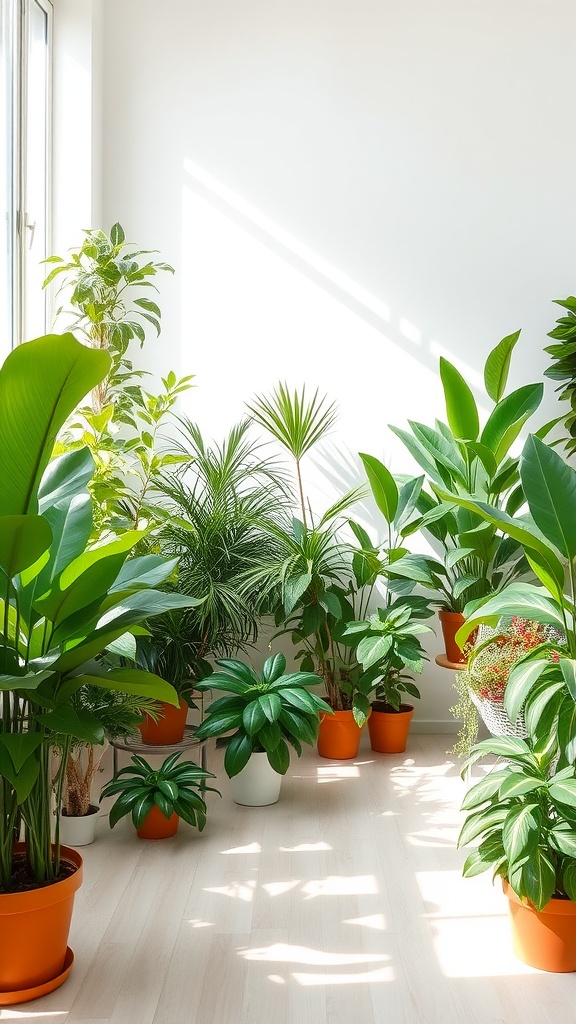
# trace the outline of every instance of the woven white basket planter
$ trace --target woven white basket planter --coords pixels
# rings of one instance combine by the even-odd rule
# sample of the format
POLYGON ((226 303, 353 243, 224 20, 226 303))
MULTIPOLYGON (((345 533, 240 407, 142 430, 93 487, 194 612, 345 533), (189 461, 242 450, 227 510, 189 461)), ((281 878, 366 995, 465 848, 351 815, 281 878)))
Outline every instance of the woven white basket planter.
POLYGON ((516 723, 512 723, 502 703, 497 703, 479 696, 471 690, 470 697, 486 727, 492 736, 509 736, 521 738, 528 736, 522 712, 517 716, 516 723))

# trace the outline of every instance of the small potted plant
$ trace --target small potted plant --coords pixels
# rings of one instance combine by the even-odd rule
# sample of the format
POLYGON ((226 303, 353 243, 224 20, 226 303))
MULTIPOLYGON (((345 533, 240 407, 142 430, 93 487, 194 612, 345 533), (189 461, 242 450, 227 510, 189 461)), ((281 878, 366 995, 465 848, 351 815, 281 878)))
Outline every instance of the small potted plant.
POLYGON ((509 901, 514 948, 519 958, 534 967, 551 972, 571 972, 576 970, 576 770, 572 763, 551 774, 557 748, 554 742, 544 751, 529 735, 525 740, 517 737, 492 737, 475 745, 463 767, 463 774, 483 756, 506 758, 505 763, 499 763, 468 791, 462 806, 467 815, 458 840, 459 847, 479 840, 479 846, 467 857, 463 870, 464 877, 471 877, 488 869, 502 878, 504 891, 509 901))
POLYGON ((384 608, 380 608, 366 620, 350 623, 344 633, 343 640, 356 644, 356 655, 364 670, 365 678, 370 679, 375 698, 371 703, 371 713, 367 721, 372 749, 383 753, 399 753, 405 750, 410 722, 414 711, 413 706, 402 701, 405 695, 418 699, 421 693, 405 670, 421 674, 426 655, 416 635, 432 631, 421 620, 433 614, 429 602, 420 596, 393 597, 389 594, 389 604, 384 608))
POLYGON ((143 758, 137 755, 131 756, 132 765, 119 770, 103 788, 101 798, 118 795, 109 813, 110 828, 114 827, 121 818, 129 814, 140 838, 152 840, 167 838, 176 834, 180 818, 202 831, 206 823, 206 805, 203 794, 208 790, 218 792, 204 783, 208 779, 216 776, 190 761, 178 762, 182 752, 177 752, 165 759, 160 768, 155 769, 143 758))
POLYGON ((286 660, 283 654, 277 654, 267 659, 260 674, 245 663, 234 659, 219 659, 217 663, 224 670, 214 672, 207 681, 197 684, 200 690, 221 690, 227 694, 212 704, 208 713, 195 734, 200 739, 222 736, 234 731, 227 740, 224 767, 232 781, 234 802, 244 805, 259 806, 275 803, 279 799, 282 777, 289 767, 290 755, 289 744, 300 757, 303 742, 313 744, 317 738, 320 714, 332 714, 329 705, 309 691, 308 687, 321 684, 322 680, 311 672, 285 673, 286 660))

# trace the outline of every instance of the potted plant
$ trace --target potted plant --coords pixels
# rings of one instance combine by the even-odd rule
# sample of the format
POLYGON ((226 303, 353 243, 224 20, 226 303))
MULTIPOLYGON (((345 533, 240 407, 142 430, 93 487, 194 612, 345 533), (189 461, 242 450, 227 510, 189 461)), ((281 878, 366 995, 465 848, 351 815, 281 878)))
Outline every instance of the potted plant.
POLYGON ((294 463, 300 514, 271 527, 280 547, 271 558, 259 558, 259 564, 246 573, 251 586, 259 589, 281 628, 277 635, 289 634, 296 647, 295 656, 302 670, 315 672, 324 682, 327 701, 335 714, 323 717, 320 727, 318 749, 321 756, 349 759, 357 755, 362 729, 370 710, 367 694, 370 688, 352 646, 340 642, 347 623, 362 618, 367 609, 381 563, 360 525, 350 524, 358 540, 358 548, 343 539, 340 532, 347 521, 345 514, 363 491, 359 488, 335 502, 321 517, 315 518, 305 500, 301 466, 302 459, 332 428, 336 415, 334 406, 316 392, 308 399, 305 388, 293 392, 280 383, 271 396, 255 398, 248 406, 253 419, 290 453, 294 463))
MULTIPOLYGON (((83 346, 71 335, 53 335, 19 346, 7 358, 0 372, 0 608, 0 794, 0 915, 9 914, 10 926, 0 926, 0 1002, 29 1000, 63 983, 72 964, 66 942, 74 892, 81 880, 81 858, 73 850, 61 855, 58 820, 54 842, 51 835, 52 799, 51 746, 64 736, 63 759, 55 782, 57 812, 61 802, 67 752, 76 739, 99 744, 104 735, 100 721, 88 711, 75 709, 72 697, 84 683, 155 699, 176 700, 172 687, 154 675, 134 670, 107 670, 93 659, 148 616, 193 603, 191 599, 154 590, 140 570, 140 563, 127 557, 142 532, 131 531, 122 538, 88 547, 93 525, 91 502, 85 490, 94 466, 86 450, 68 453, 48 464, 57 432, 87 391, 96 386, 109 369, 110 356, 83 346), (29 910, 36 902, 42 905, 39 924, 29 910), (47 923, 52 907, 58 913, 53 932, 47 923), (22 824, 24 844, 14 843, 22 824), (20 917, 15 910, 22 900, 26 910, 20 917)), ((156 556, 156 580, 160 583, 173 566, 156 556)))
MULTIPOLYGON (((413 520, 412 531, 422 530, 439 558, 409 554, 396 565, 397 573, 437 592, 442 605, 439 615, 444 633, 446 654, 449 664, 464 663, 463 654, 453 637, 463 621, 463 610, 470 601, 481 599, 530 574, 521 544, 511 536, 504 536, 498 526, 487 522, 471 506, 465 507, 441 496, 441 491, 465 497, 476 496, 513 517, 524 501, 518 474, 518 459, 509 452, 524 425, 540 404, 543 393, 542 383, 527 384, 505 396, 512 351, 519 337, 519 331, 502 340, 488 356, 484 370, 486 399, 494 404, 483 428, 472 391, 456 368, 444 358, 440 358, 440 372, 445 398, 447 423, 437 422, 434 428, 410 420, 411 432, 391 427, 426 474, 430 490, 422 489, 418 500, 419 520, 413 520)), ((552 425, 548 424, 541 431, 542 437, 552 425)))
POLYGON ((110 828, 114 827, 121 818, 129 814, 140 838, 151 840, 168 838, 176 834, 181 819, 202 832, 206 823, 206 806, 204 794, 207 790, 219 792, 206 784, 206 779, 216 777, 190 760, 178 763, 182 752, 176 752, 165 759, 160 768, 155 769, 143 758, 137 755, 131 756, 132 765, 119 770, 102 789, 101 797, 118 796, 109 813, 110 828))
MULTIPOLYGON (((73 706, 77 711, 87 711, 99 721, 103 729, 104 741, 99 747, 81 740, 72 740, 66 759, 59 828, 61 842, 74 847, 88 845, 94 841, 99 805, 92 803, 94 781, 110 739, 133 735, 136 730, 144 712, 154 715, 158 714, 159 702, 152 699, 105 689, 86 683, 72 696, 73 706)), ((64 748, 65 742, 63 737, 61 742, 53 744, 56 750, 64 748)))
POLYGON ((321 678, 309 672, 285 673, 286 659, 281 653, 267 659, 260 674, 247 664, 235 659, 219 659, 217 663, 224 671, 216 671, 204 682, 197 684, 200 690, 223 690, 227 695, 213 702, 204 720, 196 731, 197 738, 204 739, 226 735, 234 730, 227 742, 223 765, 233 784, 233 798, 236 803, 252 806, 261 806, 275 803, 279 798, 282 777, 289 767, 290 755, 289 744, 300 757, 303 742, 314 744, 317 738, 320 714, 331 714, 331 708, 322 700, 308 690, 309 686, 321 684, 321 678))
MULTIPOLYGON (((504 891, 508 898, 515 953, 521 960, 542 970, 560 972, 576 971, 576 770, 573 764, 552 772, 554 744, 545 748, 532 732, 527 738, 493 737, 476 744, 463 766, 463 774, 483 756, 505 758, 469 790, 462 805, 467 814, 458 841, 459 846, 480 841, 478 846, 467 858, 462 871, 466 878, 489 869, 502 878, 504 891)), ((536 707, 532 704, 531 721, 543 724, 536 707)), ((542 717, 549 717, 544 705, 542 717)))
POLYGON ((426 655, 416 635, 432 631, 421 620, 433 613, 425 597, 409 596, 393 598, 390 594, 386 608, 379 608, 364 621, 349 623, 343 635, 343 640, 357 644, 356 653, 366 675, 371 677, 374 698, 371 702, 371 713, 367 721, 372 749, 380 752, 398 753, 405 751, 410 722, 414 711, 413 705, 405 703, 404 696, 420 699, 420 692, 409 675, 405 674, 405 668, 414 673, 421 673, 426 655))
POLYGON ((555 328, 547 335, 554 339, 554 343, 546 347, 545 351, 551 356, 552 363, 544 372, 547 377, 559 383, 555 391, 559 393, 559 400, 569 402, 569 408, 561 418, 567 433, 564 442, 566 452, 572 456, 576 450, 576 358, 575 353, 576 331, 576 296, 569 296, 563 300, 553 300, 564 309, 563 316, 558 319, 555 328))

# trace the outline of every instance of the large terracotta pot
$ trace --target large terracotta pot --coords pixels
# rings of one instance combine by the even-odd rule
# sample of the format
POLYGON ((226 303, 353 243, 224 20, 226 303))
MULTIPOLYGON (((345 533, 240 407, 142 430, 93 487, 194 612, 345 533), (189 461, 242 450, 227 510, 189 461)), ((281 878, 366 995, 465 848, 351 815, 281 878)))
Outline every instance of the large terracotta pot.
POLYGON ((321 715, 317 744, 318 753, 321 757, 340 760, 347 759, 352 759, 357 756, 361 738, 362 728, 358 726, 354 719, 352 711, 336 711, 331 715, 321 715))
POLYGON ((277 802, 280 796, 281 784, 283 776, 274 770, 270 764, 266 752, 252 752, 247 765, 235 776, 231 780, 232 797, 235 803, 247 806, 266 806, 277 802))
POLYGON ((568 899, 551 899, 541 911, 537 911, 530 903, 521 900, 504 879, 503 890, 508 898, 514 950, 519 959, 533 967, 549 972, 563 973, 576 971, 576 904, 568 899))
POLYGON ((181 699, 178 708, 166 703, 162 703, 162 717, 156 722, 146 713, 143 722, 139 726, 143 743, 151 745, 169 745, 181 742, 183 738, 189 705, 185 700, 181 699))
POLYGON ((178 829, 180 819, 177 813, 173 813, 170 818, 166 818, 158 806, 155 803, 146 816, 141 826, 137 830, 138 837, 148 840, 157 840, 171 837, 175 835, 178 829))
POLYGON ((449 662, 456 664, 465 664, 466 660, 459 646, 456 644, 455 635, 465 620, 463 615, 458 612, 443 610, 439 610, 438 615, 440 620, 445 646, 445 652, 449 662))
MULTIPOLYGON (((75 869, 72 874, 62 880, 49 885, 27 891, 0 895, 0 1006, 29 1001, 57 988, 67 979, 74 956, 67 946, 75 893, 81 885, 83 873, 82 859, 78 851, 62 846, 61 851, 62 860, 71 863, 75 869)), ((24 851, 25 847, 23 843, 17 843, 16 852, 24 851)))
POLYGON ((405 752, 410 723, 415 709, 409 705, 402 704, 397 712, 383 701, 374 701, 372 705, 372 712, 368 720, 368 727, 371 743, 371 748, 376 751, 386 753, 398 753, 405 752))

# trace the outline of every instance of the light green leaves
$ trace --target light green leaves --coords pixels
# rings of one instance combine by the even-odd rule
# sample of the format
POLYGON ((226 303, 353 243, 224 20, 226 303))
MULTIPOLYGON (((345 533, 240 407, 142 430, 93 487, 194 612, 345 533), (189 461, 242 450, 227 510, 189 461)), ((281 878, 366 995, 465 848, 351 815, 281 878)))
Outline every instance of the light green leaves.
POLYGON ((524 447, 520 467, 521 480, 533 519, 546 538, 551 543, 571 562, 576 556, 576 471, 565 463, 559 455, 536 437, 530 435, 524 447))
POLYGON ((448 423, 453 434, 456 438, 474 441, 478 440, 479 428, 479 421, 478 412, 475 400, 470 388, 458 370, 442 356, 440 362, 440 374, 443 385, 448 423))
POLYGON ((369 484, 377 506, 384 517, 389 526, 394 520, 398 506, 399 492, 393 476, 380 460, 370 455, 359 453, 368 477, 369 484))
POLYGON ((506 387, 512 352, 521 334, 520 330, 502 339, 489 355, 486 361, 484 371, 484 381, 487 394, 497 404, 503 396, 506 387))

